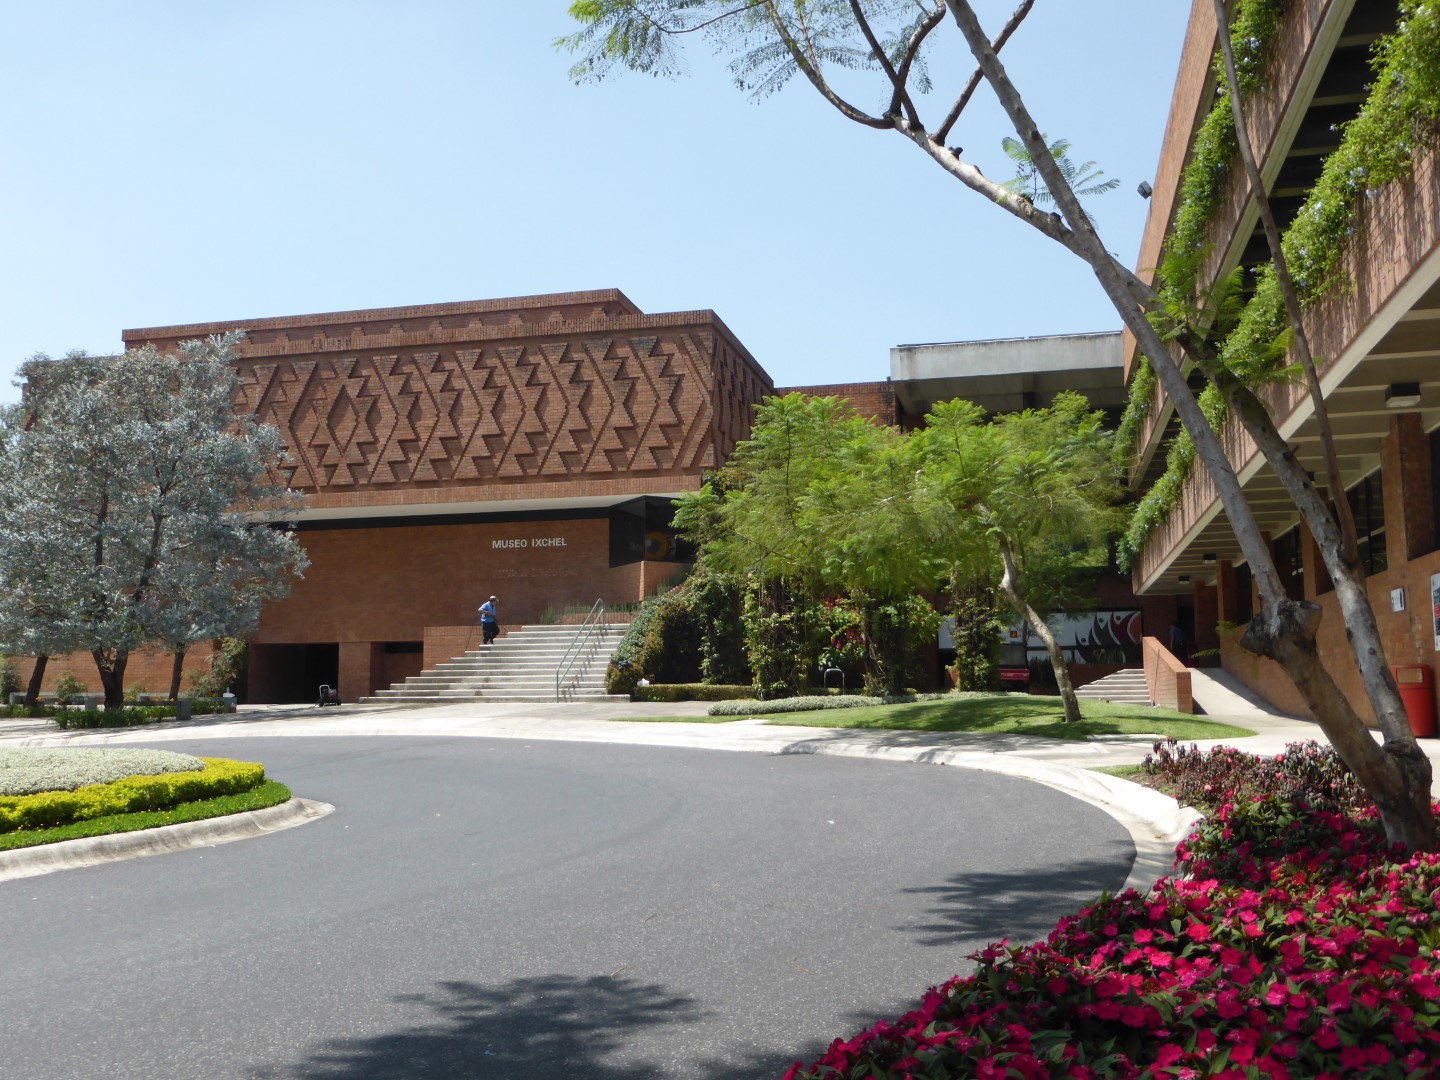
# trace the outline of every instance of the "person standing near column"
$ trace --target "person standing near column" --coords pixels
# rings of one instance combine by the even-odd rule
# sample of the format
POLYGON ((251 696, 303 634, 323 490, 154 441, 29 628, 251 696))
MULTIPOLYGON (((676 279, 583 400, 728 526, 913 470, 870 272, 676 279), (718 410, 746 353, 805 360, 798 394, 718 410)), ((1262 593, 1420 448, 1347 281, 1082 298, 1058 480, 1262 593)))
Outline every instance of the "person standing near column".
POLYGON ((482 645, 487 645, 493 643, 499 631, 498 615, 498 598, 493 595, 478 609, 482 632, 482 645))

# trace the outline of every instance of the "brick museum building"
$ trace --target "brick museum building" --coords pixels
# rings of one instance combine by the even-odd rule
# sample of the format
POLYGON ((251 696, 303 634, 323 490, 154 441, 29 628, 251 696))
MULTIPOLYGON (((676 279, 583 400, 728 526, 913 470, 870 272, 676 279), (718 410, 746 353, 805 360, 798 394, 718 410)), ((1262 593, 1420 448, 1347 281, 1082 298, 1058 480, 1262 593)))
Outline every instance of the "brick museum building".
MULTIPOLYGON (((564 611, 640 601, 679 575, 692 555, 671 532, 672 499, 699 486, 747 435, 754 406, 766 395, 792 390, 843 397, 876 422, 914 428, 935 401, 963 395, 998 413, 1047 403, 1059 389, 1080 389, 1113 415, 1123 400, 1121 340, 1117 333, 898 347, 891 352, 889 378, 875 382, 781 388, 711 310, 647 315, 616 289, 517 298, 135 329, 121 333, 127 349, 149 344, 168 351, 184 340, 239 330, 237 407, 278 428, 286 444, 285 480, 306 496, 307 508, 293 524, 312 564, 287 599, 265 608, 237 694, 250 703, 314 700, 318 684, 338 685, 348 702, 403 681, 478 644, 476 609, 491 593, 501 597, 501 621, 510 627, 545 621, 564 611)), ((1123 611, 1138 626, 1141 605, 1147 624, 1166 625, 1176 609, 1173 596, 1138 602, 1122 580, 1102 587, 1099 606, 1123 611)), ((169 684, 170 657, 133 655, 126 680, 154 691, 169 684)), ((69 671, 88 684, 95 678, 88 657, 52 658, 45 685, 69 671)), ((186 660, 190 668, 206 661, 203 648, 186 660)))
POLYGON ((245 697, 256 702, 308 700, 319 683, 338 684, 348 701, 404 679, 475 644, 476 609, 490 594, 500 595, 502 622, 518 626, 570 605, 637 600, 677 573, 684 557, 669 530, 672 498, 697 487, 747 433, 752 405, 774 389, 766 372, 712 311, 646 315, 618 290, 127 330, 124 345, 171 349, 180 341, 240 329, 238 408, 279 429, 287 446, 286 479, 309 504, 295 528, 312 564, 286 600, 268 607, 250 646, 245 697))

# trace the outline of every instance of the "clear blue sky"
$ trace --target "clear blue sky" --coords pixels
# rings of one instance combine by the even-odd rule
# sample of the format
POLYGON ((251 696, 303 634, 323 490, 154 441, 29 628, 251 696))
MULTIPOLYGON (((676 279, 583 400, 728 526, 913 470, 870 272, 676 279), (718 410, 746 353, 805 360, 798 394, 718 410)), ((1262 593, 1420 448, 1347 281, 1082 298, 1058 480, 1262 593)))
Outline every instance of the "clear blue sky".
MULTIPOLYGON (((4 144, 0 344, 0 400, 14 400, 13 368, 33 352, 116 351, 123 328, 618 286, 646 311, 714 308, 781 385, 883 379, 891 346, 902 343, 1117 329, 1119 324, 1087 270, 950 179, 902 138, 845 122, 800 81, 757 105, 731 83, 700 42, 689 77, 672 83, 628 74, 599 85, 573 86, 550 40, 569 29, 564 0, 124 2, 0 2, 0 127, 4 144)), ((1133 262, 1147 207, 1134 185, 1153 176, 1189 5, 1181 0, 1042 0, 1004 54, 1041 125, 1124 183, 1092 206, 1109 248, 1133 262)), ((1004 118, 983 88, 952 138, 993 178, 1013 172, 999 147, 1004 118)), ((954 48, 936 55, 934 108, 944 108, 970 69, 954 48)), ((1015 0, 981 0, 977 7, 993 33, 1015 0)), ((857 101, 873 104, 879 92, 854 88, 857 101)))

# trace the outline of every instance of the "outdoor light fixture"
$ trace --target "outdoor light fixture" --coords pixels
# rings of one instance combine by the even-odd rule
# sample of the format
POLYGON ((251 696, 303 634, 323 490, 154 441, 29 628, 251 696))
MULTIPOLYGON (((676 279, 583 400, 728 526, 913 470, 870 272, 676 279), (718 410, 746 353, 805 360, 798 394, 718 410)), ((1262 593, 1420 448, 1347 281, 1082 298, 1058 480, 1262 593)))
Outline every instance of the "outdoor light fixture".
POLYGON ((1141 181, 1137 187, 1137 191, 1142 198, 1149 199, 1154 191, 1152 187, 1147 181, 1141 181))
POLYGON ((1206 564, 1215 564, 1217 560, 1217 555, 1214 553, 1206 553, 1202 555, 1202 562, 1206 564))
POLYGON ((1420 401, 1420 386, 1418 382, 1407 382, 1405 383, 1392 383, 1387 387, 1385 395, 1385 406, 1389 409, 1405 409, 1417 406, 1420 401))
POLYGON ((1189 584, 1191 580, 1190 575, 1180 575, 1178 579, 1180 584, 1189 584))

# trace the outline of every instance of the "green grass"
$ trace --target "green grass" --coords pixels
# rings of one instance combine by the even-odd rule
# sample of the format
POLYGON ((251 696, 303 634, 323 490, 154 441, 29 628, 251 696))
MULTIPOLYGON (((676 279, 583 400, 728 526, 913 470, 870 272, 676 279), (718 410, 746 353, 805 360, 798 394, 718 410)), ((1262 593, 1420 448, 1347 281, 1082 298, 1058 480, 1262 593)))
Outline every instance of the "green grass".
POLYGON ((1143 766, 1136 764, 1095 767, 1089 770, 1121 778, 1129 778, 1141 772, 1143 766))
POLYGON ((1254 731, 1159 708, 1100 702, 1081 701, 1082 720, 1076 724, 1066 724, 1060 699, 1019 694, 968 699, 923 701, 903 704, 773 715, 769 724, 844 728, 1011 734, 1073 740, 1099 735, 1172 735, 1179 740, 1241 738, 1253 735, 1254 731))
MULTIPOLYGON (((1076 725, 1065 724, 1060 698, 1014 694, 989 697, 946 699, 892 705, 771 714, 765 721, 772 725, 857 729, 1010 734, 1080 741, 1097 735, 1171 735, 1182 741, 1246 738, 1255 734, 1252 730, 1163 709, 1103 702, 1081 701, 1082 720, 1076 725)), ((660 722, 683 723, 726 722, 744 717, 645 717, 627 717, 625 722, 660 722)))
POLYGON ((166 810, 107 816, 43 830, 21 830, 0 835, 0 851, 17 849, 80 838, 136 831, 167 825, 202 820, 270 807, 287 801, 292 795, 288 787, 275 781, 267 781, 251 791, 187 803, 166 810))

